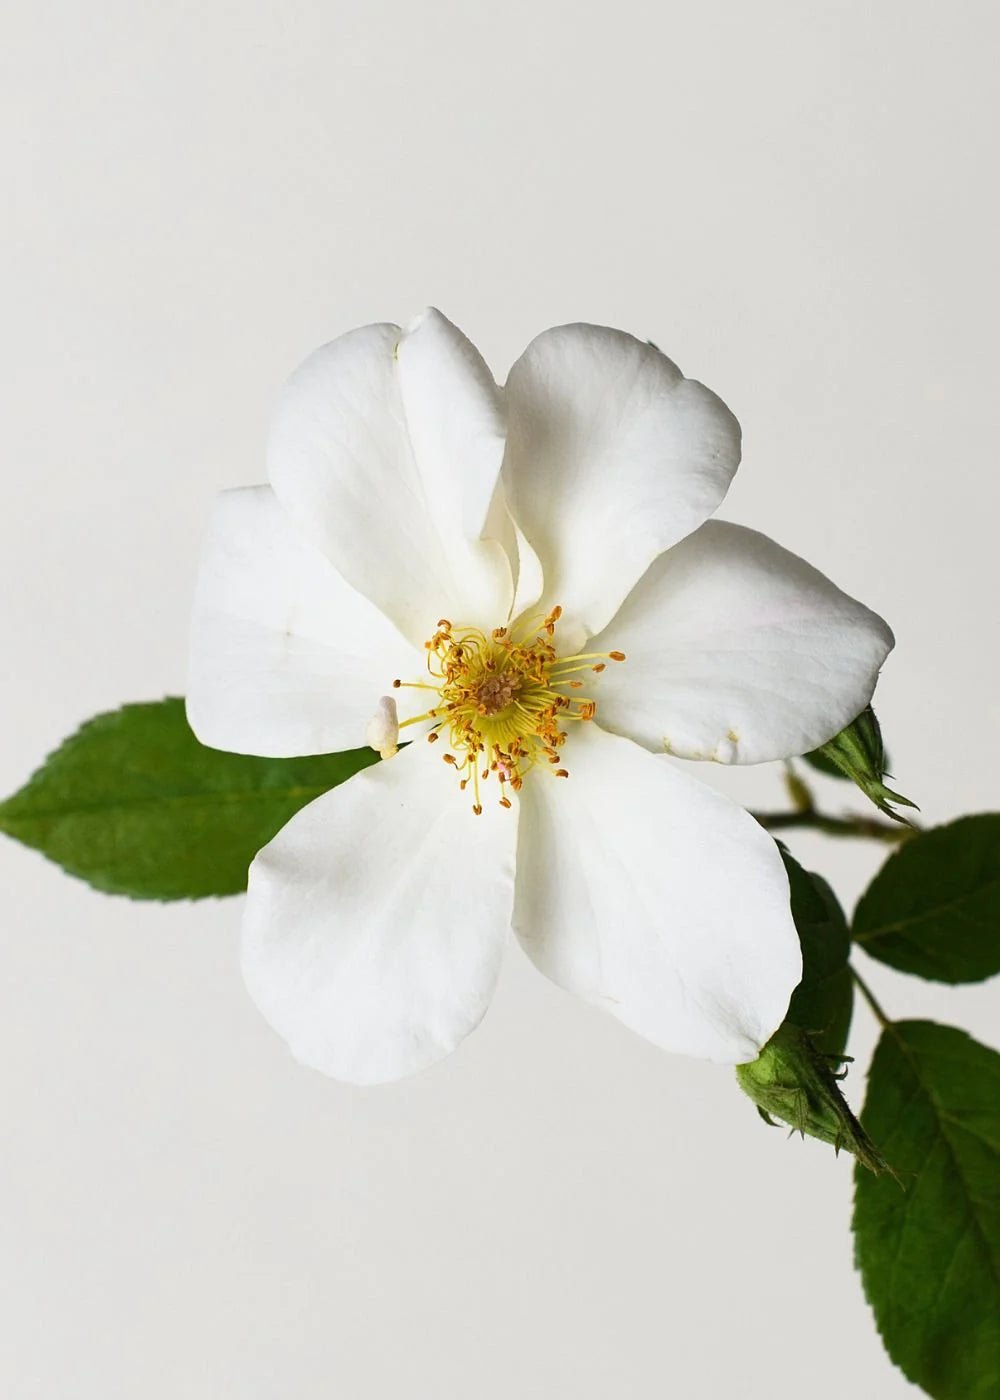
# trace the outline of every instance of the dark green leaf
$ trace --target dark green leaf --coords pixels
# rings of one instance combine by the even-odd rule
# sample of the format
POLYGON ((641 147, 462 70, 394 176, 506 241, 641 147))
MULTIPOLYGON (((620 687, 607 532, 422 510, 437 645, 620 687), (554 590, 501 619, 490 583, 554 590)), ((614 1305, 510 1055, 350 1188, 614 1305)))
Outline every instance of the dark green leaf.
POLYGON ((803 954, 803 977, 791 1000, 787 1020, 810 1033, 818 1051, 839 1057, 845 1048, 852 1015, 853 985, 848 963, 850 939, 844 914, 833 892, 822 877, 805 870, 783 849, 783 856, 790 881, 792 914, 799 936, 803 954))
POLYGON ((1000 1055, 956 1029, 923 1021, 894 1023, 884 1031, 874 1058, 862 1123, 881 1146, 899 1174, 899 1182, 857 1171, 854 1221, 857 1260, 886 1350, 907 1376, 938 1400, 995 1400, 1000 1393, 1000 1055))
POLYGON ((0 830, 37 849, 68 871, 106 892, 162 900, 234 894, 246 888, 247 868, 258 850, 305 804, 379 759, 369 748, 329 755, 288 759, 255 758, 208 749, 196 740, 187 723, 182 699, 129 705, 88 721, 48 759, 23 788, 0 806, 0 830))
POLYGON ((1000 971, 1000 813, 987 813, 963 818, 950 824, 909 838, 886 862, 860 901, 854 917, 854 937, 870 955, 905 972, 949 983, 979 981, 1000 971))

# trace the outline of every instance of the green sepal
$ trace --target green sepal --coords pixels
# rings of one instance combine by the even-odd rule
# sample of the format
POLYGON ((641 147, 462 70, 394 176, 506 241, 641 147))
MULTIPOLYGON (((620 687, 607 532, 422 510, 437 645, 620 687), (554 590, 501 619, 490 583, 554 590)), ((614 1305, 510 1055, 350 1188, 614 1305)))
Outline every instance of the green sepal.
POLYGON ((764 1121, 780 1120, 804 1138, 808 1135, 833 1146, 837 1154, 843 1149, 853 1154, 859 1162, 877 1175, 891 1169, 852 1112, 841 1094, 838 1083, 845 1072, 835 1072, 835 1067, 844 1062, 840 1057, 826 1055, 817 1050, 811 1036, 803 1030, 787 1022, 776 1032, 754 1062, 736 1067, 736 1076, 741 1088, 752 1099, 764 1121))
POLYGON ((908 825, 907 819, 893 808, 893 803, 918 811, 915 803, 885 785, 885 752, 880 726, 872 707, 868 706, 854 721, 820 748, 802 757, 820 771, 838 771, 855 783, 880 811, 892 819, 908 825))

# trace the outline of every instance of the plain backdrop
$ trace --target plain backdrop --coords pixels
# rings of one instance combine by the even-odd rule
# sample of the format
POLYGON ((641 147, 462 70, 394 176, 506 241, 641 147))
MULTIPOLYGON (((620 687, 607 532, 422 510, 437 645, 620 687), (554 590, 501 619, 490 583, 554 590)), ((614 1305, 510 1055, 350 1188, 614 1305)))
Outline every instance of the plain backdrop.
MULTIPOLYGON (((500 378, 533 333, 566 320, 591 319, 648 336, 726 399, 744 424, 745 462, 722 513, 774 535, 888 617, 898 636, 877 697, 899 783, 933 823, 1000 802, 997 612, 996 6, 919 0, 754 3, 545 0, 242 0, 238 3, 40 0, 4 7, 3 234, 0 791, 13 791, 55 743, 95 711, 183 690, 188 612, 203 521, 218 488, 260 480, 269 410, 281 381, 311 348, 353 326, 438 305, 478 342, 500 378)), ((507 1397, 882 1400, 914 1393, 884 1357, 851 1263, 851 1162, 763 1126, 726 1069, 667 1056, 543 981, 514 949, 485 1025, 440 1067, 388 1088, 355 1091, 297 1067, 247 999, 238 972, 239 900, 159 906, 99 896, 31 852, 2 843, 0 1393, 15 1400, 503 1400, 507 1397)), ((869 964, 871 979, 895 1015, 935 1015, 997 1044, 998 987, 933 988, 869 964)), ((883 856, 865 845, 800 838, 792 846, 853 900, 883 856)), ((781 804, 779 769, 704 774, 750 804, 781 804)), ((859 1104, 874 1027, 858 1008, 849 1094, 859 1104)), ((861 806, 844 785, 819 780, 827 804, 861 806)))

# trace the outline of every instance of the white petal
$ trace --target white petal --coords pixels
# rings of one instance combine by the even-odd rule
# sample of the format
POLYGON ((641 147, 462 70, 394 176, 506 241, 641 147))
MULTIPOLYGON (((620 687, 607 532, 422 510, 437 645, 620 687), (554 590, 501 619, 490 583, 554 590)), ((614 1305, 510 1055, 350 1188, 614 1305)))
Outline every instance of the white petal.
POLYGON ((660 752, 665 749, 681 757, 753 764, 801 754, 827 741, 862 711, 871 698, 882 663, 893 646, 892 632, 880 617, 844 593, 809 564, 756 531, 712 520, 654 563, 592 648, 597 651, 615 648, 626 653, 627 661, 604 672, 596 692, 600 724, 660 752))
POLYGON ((499 476, 505 445, 505 425, 501 393, 480 353, 460 331, 433 307, 417 317, 399 341, 397 354, 400 389, 411 445, 420 470, 422 487, 438 527, 463 541, 477 540, 483 531, 499 476))
POLYGON ((278 405, 269 446, 269 478, 282 504, 357 590, 378 606, 418 646, 427 638, 441 616, 489 628, 507 616, 511 597, 510 569, 496 541, 481 539, 502 461, 504 430, 499 391, 473 346, 439 313, 429 312, 406 334, 393 325, 374 325, 350 332, 315 352, 292 376, 278 405))
POLYGON ((486 537, 498 541, 506 554, 514 590, 509 613, 502 621, 506 622, 521 615, 540 600, 544 584, 542 567, 538 555, 509 511, 503 484, 499 481, 487 520, 486 537))
POLYGON ((612 1013, 629 1027, 663 1048, 725 1063, 750 1061, 779 1025, 802 971, 798 940, 790 914, 787 880, 776 845, 747 813, 679 769, 665 756, 652 756, 631 742, 584 723, 562 750, 570 777, 560 781, 540 772, 530 775, 522 788, 514 927, 535 965, 556 983, 612 1013))
POLYGON ((394 1080, 447 1056, 480 1021, 492 996, 510 926, 517 816, 489 801, 478 818, 433 746, 417 741, 392 759, 376 764, 302 809, 257 857, 251 867, 244 925, 243 968, 249 991, 267 1020, 285 1038, 297 1060, 337 1079, 363 1084, 394 1080))
POLYGON ((514 539, 513 547, 510 551, 510 557, 517 562, 513 567, 515 590, 510 617, 515 618, 521 615, 528 609, 538 604, 544 590, 544 576, 540 558, 517 523, 511 516, 510 526, 514 539))
POLYGON ((364 745, 366 728, 378 699, 398 676, 419 677, 426 662, 375 607, 341 579, 327 559, 296 531, 268 486, 224 492, 217 500, 209 526, 195 599, 187 696, 187 715, 197 738, 210 747, 267 756, 288 756, 333 752, 364 745))
POLYGON ((507 386, 509 430, 504 472, 511 511, 539 553, 544 568, 546 605, 561 604, 566 618, 561 628, 564 639, 601 630, 654 558, 700 525, 721 503, 740 458, 740 427, 725 405, 703 385, 684 378, 674 364, 654 348, 622 332, 596 326, 570 325, 545 332, 532 343, 512 369, 507 386))

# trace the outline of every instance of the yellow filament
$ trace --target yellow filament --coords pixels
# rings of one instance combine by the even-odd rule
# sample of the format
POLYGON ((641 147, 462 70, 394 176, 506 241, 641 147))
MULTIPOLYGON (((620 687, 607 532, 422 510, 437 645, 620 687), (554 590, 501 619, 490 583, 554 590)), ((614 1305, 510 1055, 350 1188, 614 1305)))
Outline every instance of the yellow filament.
POLYGON ((444 762, 455 769, 463 792, 471 782, 474 813, 483 812, 481 785, 496 777, 500 806, 511 808, 509 793, 519 791, 527 774, 537 767, 560 779, 570 776, 568 768, 560 766, 569 732, 563 721, 592 721, 598 702, 576 693, 584 683, 573 678, 578 672, 601 673, 609 661, 625 661, 622 652, 588 653, 558 657, 554 637, 562 611, 558 606, 548 613, 520 619, 514 626, 500 626, 487 633, 441 619, 425 646, 429 681, 393 680, 393 687, 433 691, 438 697, 430 710, 402 721, 399 729, 431 720, 430 743, 444 736, 451 751, 441 755, 444 762))

